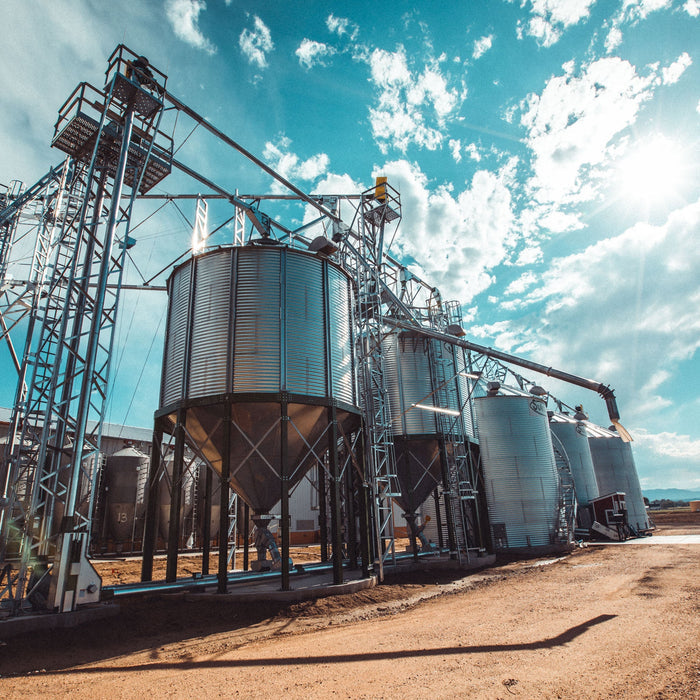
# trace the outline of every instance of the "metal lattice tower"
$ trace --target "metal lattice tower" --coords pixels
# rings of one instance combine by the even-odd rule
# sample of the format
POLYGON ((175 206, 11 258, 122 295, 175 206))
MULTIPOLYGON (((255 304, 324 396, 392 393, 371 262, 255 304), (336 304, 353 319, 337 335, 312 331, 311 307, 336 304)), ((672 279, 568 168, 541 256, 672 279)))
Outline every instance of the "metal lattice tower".
POLYGON ((52 562, 47 607, 62 612, 99 597, 99 580, 86 558, 95 485, 101 464, 100 439, 114 331, 126 251, 132 242, 127 234, 135 195, 145 192, 169 173, 173 143, 159 131, 166 77, 144 65, 125 47, 119 45, 109 60, 104 91, 82 82, 60 109, 52 144, 73 158, 68 198, 55 253, 51 278, 35 320, 36 339, 28 339, 29 352, 25 353, 28 381, 26 396, 17 395, 11 422, 15 432, 10 443, 1 537, 9 545, 4 557, 17 559, 18 570, 13 598, 18 613, 42 582, 29 583, 29 573, 41 555, 52 562), (125 186, 132 191, 121 203, 125 186))
MULTIPOLYGON (((53 249, 60 220, 63 215, 64 196, 69 168, 69 158, 61 165, 52 169, 31 187, 21 191, 21 183, 14 181, 0 202, 0 340, 7 342, 16 370, 20 373, 20 361, 11 339, 12 330, 34 310, 39 297, 39 292, 45 280, 47 268, 53 249), (14 245, 26 246, 26 240, 34 243, 29 270, 18 280, 9 273, 14 245)), ((26 255, 26 249, 21 252, 26 255)))
POLYGON ((5 191, 0 194, 0 284, 5 285, 7 268, 21 209, 21 205, 20 196, 23 183, 16 180, 11 182, 10 186, 5 191))
POLYGON ((357 297, 356 324, 358 331, 358 362, 360 366, 360 395, 367 422, 366 456, 370 471, 368 475, 372 488, 376 543, 380 579, 383 578, 383 565, 389 558, 395 563, 395 544, 392 500, 398 491, 388 398, 385 380, 382 339, 385 332, 382 311, 382 278, 384 262, 384 237, 386 224, 400 219, 400 198, 397 191, 385 184, 362 193, 359 211, 360 234, 354 264, 358 286, 357 297))

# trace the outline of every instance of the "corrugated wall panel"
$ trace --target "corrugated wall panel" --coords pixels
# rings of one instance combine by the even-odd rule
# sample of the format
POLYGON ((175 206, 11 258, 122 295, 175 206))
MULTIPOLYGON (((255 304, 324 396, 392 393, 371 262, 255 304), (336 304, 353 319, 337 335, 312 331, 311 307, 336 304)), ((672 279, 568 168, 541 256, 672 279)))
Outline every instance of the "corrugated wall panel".
POLYGON ((298 393, 321 397, 327 395, 327 371, 325 341, 326 327, 324 315, 324 304, 323 265, 320 259, 298 254, 290 250, 286 254, 286 303, 285 307, 286 361, 286 390, 293 393, 298 393))
POLYGON ((495 533, 499 525, 505 526, 509 548, 545 546, 553 544, 558 522, 559 492, 559 480, 550 436, 545 404, 541 400, 525 396, 496 396, 479 398, 475 402, 490 524, 495 533))
POLYGON ((392 333, 383 340, 384 361, 387 391, 389 396, 393 433, 397 435, 412 435, 435 434, 437 430, 435 413, 424 409, 411 407, 414 402, 429 406, 434 406, 433 396, 428 397, 432 390, 429 360, 426 341, 422 338, 400 336, 392 333))
POLYGON ((459 389, 460 400, 462 404, 463 417, 463 424, 466 435, 472 438, 476 438, 476 432, 473 415, 474 411, 473 405, 474 395, 474 380, 463 375, 469 371, 466 354, 466 350, 457 346, 453 346, 455 355, 455 370, 458 374, 455 380, 459 389))
POLYGON ((234 361, 233 392, 275 392, 280 390, 281 352, 280 316, 281 312, 280 250, 251 249, 241 248, 238 252, 236 311, 234 338, 234 361))
POLYGON ((589 501, 598 497, 599 493, 590 449, 584 425, 577 422, 559 422, 551 421, 550 428, 553 434, 560 440, 569 459, 578 505, 583 506, 588 505, 589 501))
POLYGON ((188 315, 189 311, 191 270, 190 266, 185 266, 178 269, 171 278, 169 290, 168 333, 165 344, 163 377, 161 391, 161 405, 165 405, 183 398, 183 380, 185 369, 187 334, 189 323, 188 315))
POLYGON ((196 261, 196 269, 190 362, 189 398, 225 393, 228 388, 228 375, 229 342, 231 309, 231 251, 198 257, 196 261))
POLYGON ((609 437, 589 437, 589 443, 599 491, 601 496, 616 492, 624 492, 629 524, 637 530, 647 530, 650 526, 641 488, 631 449, 631 445, 622 441, 616 434, 609 437))
POLYGON ((194 258, 176 269, 170 279, 169 320, 165 354, 161 405, 188 398, 200 398, 228 393, 278 393, 283 391, 316 397, 333 397, 355 406, 356 396, 353 357, 350 281, 346 274, 324 259, 284 247, 243 247, 234 249, 222 249, 194 258), (190 280, 193 268, 196 272, 193 295, 190 299, 190 280), (183 395, 183 386, 190 388, 183 395))
POLYGON ((356 399, 354 375, 350 301, 351 303, 351 290, 349 281, 346 275, 336 268, 328 265, 328 288, 327 293, 328 315, 330 326, 330 346, 329 353, 331 366, 332 388, 332 395, 337 398, 350 404, 356 404, 356 399))

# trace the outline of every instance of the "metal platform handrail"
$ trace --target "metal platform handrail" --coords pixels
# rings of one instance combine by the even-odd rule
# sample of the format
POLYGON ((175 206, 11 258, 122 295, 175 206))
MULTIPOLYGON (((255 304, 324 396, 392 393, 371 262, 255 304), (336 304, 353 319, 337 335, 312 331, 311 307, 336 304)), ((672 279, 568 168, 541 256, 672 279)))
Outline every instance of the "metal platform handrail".
MULTIPOLYGON (((105 72, 106 84, 110 82, 116 73, 120 73, 128 76, 130 67, 134 71, 133 61, 138 60, 139 56, 125 45, 119 44, 108 59, 108 67, 105 72)), ((149 63, 148 70, 151 75, 147 75, 135 68, 136 71, 141 73, 142 77, 147 79, 162 96, 165 92, 165 88, 167 81, 167 76, 149 63)))
MULTIPOLYGON (((58 117, 54 127, 54 141, 68 124, 77 116, 81 115, 98 123, 99 118, 106 109, 106 116, 116 122, 120 117, 105 105, 105 93, 89 83, 83 82, 78 85, 70 96, 58 110, 58 117)), ((168 162, 171 160, 174 147, 173 137, 158 128, 153 135, 153 156, 162 158, 168 162)), ((150 139, 149 133, 153 131, 150 121, 139 114, 134 114, 135 130, 139 135, 150 139)))

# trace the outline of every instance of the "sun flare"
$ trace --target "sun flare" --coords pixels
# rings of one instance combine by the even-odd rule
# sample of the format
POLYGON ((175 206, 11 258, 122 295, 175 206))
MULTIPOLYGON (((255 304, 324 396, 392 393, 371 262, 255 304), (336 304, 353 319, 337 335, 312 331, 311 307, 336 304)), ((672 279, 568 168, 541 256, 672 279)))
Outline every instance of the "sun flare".
POLYGON ((620 164, 619 169, 620 186, 625 198, 650 203, 665 202, 678 196, 683 187, 688 166, 687 159, 680 144, 661 135, 637 142, 620 164))

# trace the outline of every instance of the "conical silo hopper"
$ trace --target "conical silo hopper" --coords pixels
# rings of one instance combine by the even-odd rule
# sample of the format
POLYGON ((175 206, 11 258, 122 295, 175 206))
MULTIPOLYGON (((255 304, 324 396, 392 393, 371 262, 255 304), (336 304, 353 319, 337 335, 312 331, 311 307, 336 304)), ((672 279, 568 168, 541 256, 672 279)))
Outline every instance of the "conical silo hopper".
POLYGON ((175 269, 168 281, 169 305, 160 408, 155 417, 174 428, 180 419, 188 444, 221 475, 223 456, 228 450, 231 485, 257 515, 266 515, 282 496, 282 468, 286 468, 287 486, 290 491, 331 446, 333 420, 346 435, 359 427, 361 421, 354 378, 350 280, 345 271, 325 257, 280 245, 260 244, 220 248, 192 258, 175 269))

